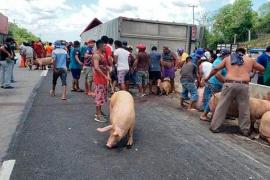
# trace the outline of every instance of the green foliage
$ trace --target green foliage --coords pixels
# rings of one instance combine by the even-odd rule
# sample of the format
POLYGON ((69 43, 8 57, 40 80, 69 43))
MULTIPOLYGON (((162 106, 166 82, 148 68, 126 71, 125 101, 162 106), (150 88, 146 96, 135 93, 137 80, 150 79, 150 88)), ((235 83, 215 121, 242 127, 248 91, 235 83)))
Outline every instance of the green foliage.
POLYGON ((17 25, 13 23, 9 23, 9 30, 8 34, 9 36, 14 38, 17 42, 19 44, 21 44, 23 42, 35 41, 39 39, 39 38, 30 32, 25 29, 26 28, 21 28, 17 25))
POLYGON ((270 16, 264 14, 270 13, 269 9, 264 7, 262 8, 260 13, 254 12, 252 9, 252 0, 237 0, 232 4, 226 5, 219 9, 216 13, 212 18, 213 20, 213 24, 208 34, 206 32, 207 46, 210 47, 216 48, 216 45, 220 43, 233 43, 235 33, 237 35, 236 38, 237 42, 243 42, 248 40, 248 31, 251 30, 253 39, 255 38, 259 32, 268 32, 270 29, 270 16), (262 14, 265 16, 260 15, 262 14))

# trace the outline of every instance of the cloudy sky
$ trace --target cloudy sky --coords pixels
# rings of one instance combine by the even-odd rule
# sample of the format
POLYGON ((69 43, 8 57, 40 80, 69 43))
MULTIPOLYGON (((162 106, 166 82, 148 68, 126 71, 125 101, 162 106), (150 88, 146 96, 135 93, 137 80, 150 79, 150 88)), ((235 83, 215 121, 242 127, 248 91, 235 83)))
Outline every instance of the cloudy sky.
MULTIPOLYGON (((79 35, 92 19, 96 17, 103 22, 113 19, 119 16, 165 21, 170 21, 188 23, 192 23, 192 8, 188 7, 188 5, 197 5, 195 16, 199 16, 203 14, 203 12, 213 12, 224 5, 232 2, 235 0, 129 0, 131 1, 125 0, 0 0, 0 11, 9 17, 9 21, 15 22, 19 25, 26 28, 30 31, 39 36, 44 40, 48 41, 52 41, 59 39, 73 40, 80 39, 79 35)), ((253 7, 256 11, 261 4, 270 0, 253 0, 253 7)))

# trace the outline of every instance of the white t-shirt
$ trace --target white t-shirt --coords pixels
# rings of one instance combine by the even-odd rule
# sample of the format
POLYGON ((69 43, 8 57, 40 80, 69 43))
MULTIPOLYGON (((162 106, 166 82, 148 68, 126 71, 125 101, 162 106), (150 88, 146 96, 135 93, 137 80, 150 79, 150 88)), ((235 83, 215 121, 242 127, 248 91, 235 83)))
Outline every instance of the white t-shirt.
POLYGON ((213 67, 212 63, 211 63, 207 61, 206 61, 202 63, 201 66, 202 74, 204 79, 209 76, 210 73, 212 69, 212 65, 213 67))
POLYGON ((129 64, 128 59, 130 54, 131 53, 126 50, 122 48, 119 48, 114 51, 114 55, 118 57, 117 65, 117 69, 118 71, 123 70, 129 70, 129 64))

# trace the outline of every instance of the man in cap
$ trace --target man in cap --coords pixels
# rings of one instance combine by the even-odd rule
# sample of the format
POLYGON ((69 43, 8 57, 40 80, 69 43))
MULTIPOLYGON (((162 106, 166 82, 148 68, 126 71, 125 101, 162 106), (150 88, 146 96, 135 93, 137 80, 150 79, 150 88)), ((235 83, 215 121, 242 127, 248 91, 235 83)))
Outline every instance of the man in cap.
POLYGON ((180 64, 177 66, 181 68, 186 61, 186 59, 188 56, 188 55, 185 51, 184 53, 184 48, 179 48, 177 49, 178 57, 178 63, 180 64))
POLYGON ((96 95, 92 92, 93 72, 93 56, 94 50, 95 40, 89 39, 85 42, 87 42, 87 46, 86 50, 84 54, 84 58, 83 71, 85 75, 85 87, 86 93, 88 96, 92 96, 96 95))
POLYGON ((140 96, 142 97, 146 96, 146 91, 149 81, 149 72, 148 72, 150 64, 150 57, 146 52, 145 53, 146 49, 145 45, 141 44, 140 44, 135 47, 139 50, 137 55, 133 66, 133 70, 136 71, 137 79, 136 84, 138 85, 139 89, 140 96))
POLYGON ((67 74, 67 68, 66 64, 67 58, 67 52, 62 46, 60 41, 57 41, 53 44, 55 45, 55 49, 52 51, 53 65, 53 75, 52 88, 50 92, 51 96, 55 96, 55 88, 57 83, 57 79, 60 77, 62 84, 63 89, 62 90, 62 94, 61 98, 62 100, 66 100, 67 88, 67 80, 66 82, 67 74))
POLYGON ((230 56, 225 58, 221 63, 212 70, 208 78, 205 79, 206 81, 214 75, 220 70, 224 68, 227 68, 227 73, 224 79, 224 84, 219 101, 214 113, 210 129, 214 133, 222 132, 221 127, 225 119, 227 111, 232 101, 236 101, 238 105, 239 118, 238 118, 240 129, 241 134, 244 136, 249 136, 250 132, 250 125, 251 125, 250 121, 249 100, 249 91, 250 73, 254 69, 260 72, 264 72, 264 67, 259 64, 254 60, 245 55, 246 51, 244 48, 240 48, 235 51, 237 52, 230 56))
MULTIPOLYGON (((209 120, 207 115, 210 111, 209 105, 209 101, 211 97, 214 93, 220 92, 223 86, 224 80, 225 82, 224 78, 226 75, 227 72, 225 67, 219 71, 212 77, 209 80, 205 85, 203 101, 204 102, 203 106, 204 108, 204 112, 201 114, 200 119, 201 120, 205 121, 209 120)), ((222 62, 224 58, 228 57, 230 55, 230 51, 227 49, 222 49, 220 53, 220 56, 215 60, 214 60, 212 69, 216 68, 222 62)))

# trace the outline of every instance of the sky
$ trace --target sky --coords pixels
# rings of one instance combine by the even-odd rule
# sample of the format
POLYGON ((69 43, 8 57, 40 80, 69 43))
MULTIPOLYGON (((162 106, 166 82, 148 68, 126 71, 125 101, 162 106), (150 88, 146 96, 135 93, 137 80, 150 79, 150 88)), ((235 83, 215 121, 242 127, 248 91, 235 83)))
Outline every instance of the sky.
MULTIPOLYGON (((153 20, 187 23, 192 24, 192 8, 188 5, 196 5, 195 12, 195 20, 202 16, 205 12, 212 13, 227 4, 235 2, 232 0, 129 0, 131 1, 125 0, 0 0, 0 12, 1 12, 9 17, 9 21, 14 22, 20 26, 25 28, 43 39, 41 40, 54 42, 55 40, 62 39, 70 41, 80 40, 80 34, 91 21, 95 17, 104 22, 111 20, 120 16, 153 20)), ((253 0, 253 9, 257 10, 260 5, 270 0, 253 0)))

